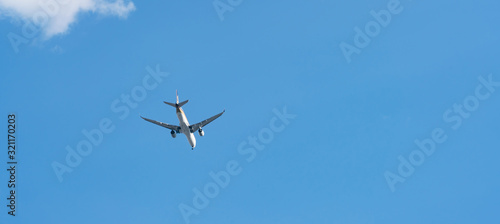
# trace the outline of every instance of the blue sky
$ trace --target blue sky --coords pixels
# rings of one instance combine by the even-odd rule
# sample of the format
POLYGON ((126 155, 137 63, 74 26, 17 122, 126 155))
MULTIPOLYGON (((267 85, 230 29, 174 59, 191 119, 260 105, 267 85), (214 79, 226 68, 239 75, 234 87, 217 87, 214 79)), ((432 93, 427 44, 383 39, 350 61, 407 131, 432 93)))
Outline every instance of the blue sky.
MULTIPOLYGON (((500 35, 497 26, 500 3, 460 1, 399 1, 399 14, 391 14, 391 21, 370 38, 369 44, 350 56, 349 63, 339 46, 343 43, 355 46, 356 26, 366 33, 365 25, 376 21, 369 11, 387 10, 394 1, 305 1, 267 2, 246 1, 233 5, 220 1, 233 9, 224 13, 222 22, 211 1, 135 2, 123 11, 105 11, 102 6, 82 9, 64 32, 52 34, 43 29, 15 52, 8 38, 9 32, 22 35, 23 19, 0 10, 1 50, 1 112, 6 136, 8 114, 15 112, 17 125, 16 217, 7 214, 7 153, 6 146, 0 156, 4 169, 0 172, 1 202, 0 220, 4 223, 315 223, 494 223, 497 218, 500 182, 498 178, 500 96, 498 58, 500 35), (162 101, 174 101, 177 88, 181 100, 191 100, 183 107, 191 124, 227 109, 223 116, 204 128, 205 136, 197 136, 197 147, 192 151, 183 134, 172 140, 168 130, 142 120, 139 115, 172 124, 179 124, 173 109, 162 101), (65 165, 66 147, 76 148, 78 143, 87 139, 81 131, 97 129, 102 119, 110 121, 112 128, 82 161, 59 181, 52 165, 55 161, 65 165), (144 77, 151 76, 148 67, 168 74, 124 115, 111 109, 114 102, 142 87, 144 77), (214 182, 209 173, 227 172, 227 164, 236 161, 241 172, 232 176, 224 188, 218 185, 218 192, 207 205, 196 208, 193 188, 200 190, 214 182), (273 137, 248 162, 249 138, 263 136, 271 130, 273 137), (442 130, 443 143, 436 143, 432 154, 426 155, 414 142, 432 138, 436 129, 442 130), (398 170, 402 163, 398 157, 410 162, 410 155, 422 155, 408 176, 398 170), (296 116, 285 123, 275 113, 285 111, 296 116), (398 175, 405 182, 387 182, 386 173, 398 175), (178 208, 183 203, 198 212, 187 215, 178 208), (283 130, 272 131, 272 120, 283 130)), ((0 142, 7 145, 5 136, 0 142)))

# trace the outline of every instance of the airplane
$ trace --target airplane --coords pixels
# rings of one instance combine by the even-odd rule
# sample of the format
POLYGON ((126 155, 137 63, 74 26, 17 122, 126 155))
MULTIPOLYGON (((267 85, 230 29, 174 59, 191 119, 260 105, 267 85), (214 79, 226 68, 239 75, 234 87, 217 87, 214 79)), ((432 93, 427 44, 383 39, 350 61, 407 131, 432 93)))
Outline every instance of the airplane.
POLYGON ((179 99, 178 94, 176 89, 176 103, 164 102, 166 104, 176 108, 176 113, 179 120, 179 126, 175 125, 172 125, 142 117, 143 119, 147 121, 169 129, 171 130, 171 135, 174 139, 177 133, 183 133, 186 137, 193 150, 196 145, 196 140, 194 134, 197 130, 200 136, 204 136, 204 131, 201 129, 208 124, 222 115, 225 111, 222 112, 207 119, 193 125, 190 125, 182 108, 180 108, 188 102, 188 100, 179 103, 179 99))

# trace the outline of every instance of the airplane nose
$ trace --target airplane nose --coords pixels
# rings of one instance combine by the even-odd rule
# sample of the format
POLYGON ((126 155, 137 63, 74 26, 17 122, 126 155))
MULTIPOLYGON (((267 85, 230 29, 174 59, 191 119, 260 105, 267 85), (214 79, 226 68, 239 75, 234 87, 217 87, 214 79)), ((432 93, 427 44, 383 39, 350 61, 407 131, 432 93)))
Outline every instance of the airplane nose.
MULTIPOLYGON (((193 137, 195 136, 189 136, 191 137, 190 140, 192 141, 190 141, 192 148, 196 147, 196 138, 193 137)), ((193 135, 192 133, 191 135, 193 135)))

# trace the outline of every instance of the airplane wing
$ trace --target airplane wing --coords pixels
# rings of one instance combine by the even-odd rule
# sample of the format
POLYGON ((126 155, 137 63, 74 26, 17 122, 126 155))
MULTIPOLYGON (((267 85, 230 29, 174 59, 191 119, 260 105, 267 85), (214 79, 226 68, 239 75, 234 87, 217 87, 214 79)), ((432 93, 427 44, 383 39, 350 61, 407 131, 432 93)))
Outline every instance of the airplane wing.
POLYGON ((193 132, 194 132, 208 124, 222 115, 225 111, 224 109, 224 111, 207 119, 193 125, 190 125, 189 127, 192 133, 193 132))
POLYGON ((141 118, 143 118, 145 120, 158 125, 172 130, 178 133, 179 133, 180 129, 180 126, 167 124, 162 122, 157 121, 146 118, 145 118, 141 116, 141 118))

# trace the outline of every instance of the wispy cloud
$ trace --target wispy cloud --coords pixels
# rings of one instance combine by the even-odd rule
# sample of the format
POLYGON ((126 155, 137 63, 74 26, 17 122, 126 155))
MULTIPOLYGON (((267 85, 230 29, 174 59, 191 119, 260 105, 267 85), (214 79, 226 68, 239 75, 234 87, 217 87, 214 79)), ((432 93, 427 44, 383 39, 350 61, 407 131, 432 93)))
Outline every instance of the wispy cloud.
POLYGON ((78 13, 91 12, 103 15, 117 16, 121 18, 127 18, 130 12, 135 11, 135 5, 130 1, 118 0, 114 1, 100 0, 0 0, 0 18, 11 18, 15 20, 25 21, 23 24, 30 23, 40 31, 43 39, 48 39, 52 36, 68 32, 70 25, 76 22, 78 13))

